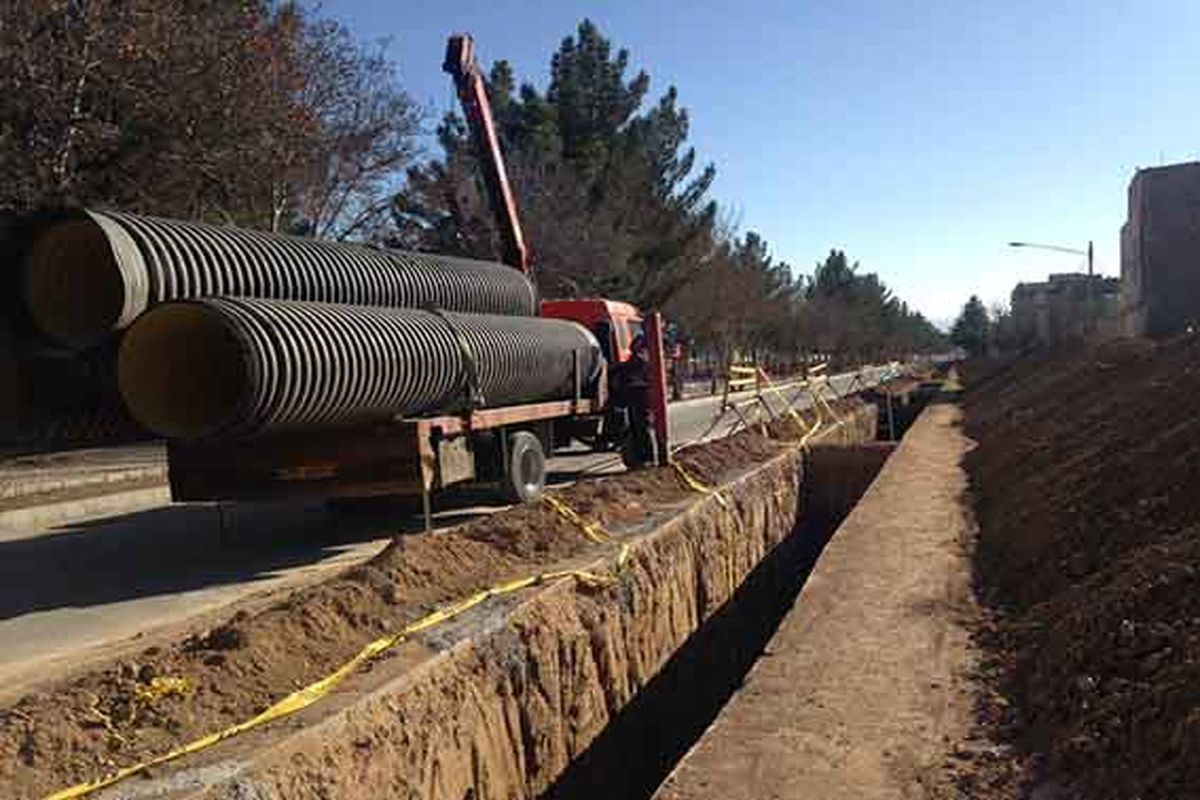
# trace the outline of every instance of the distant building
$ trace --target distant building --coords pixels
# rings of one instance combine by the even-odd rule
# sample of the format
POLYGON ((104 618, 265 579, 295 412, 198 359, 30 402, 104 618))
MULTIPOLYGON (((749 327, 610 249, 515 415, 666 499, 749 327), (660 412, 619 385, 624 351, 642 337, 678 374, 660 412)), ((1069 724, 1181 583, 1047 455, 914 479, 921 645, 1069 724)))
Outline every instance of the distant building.
POLYGON ((1050 274, 1048 281, 1033 283, 1020 283, 1014 288, 1011 297, 1012 332, 1019 346, 1036 345, 1046 346, 1086 337, 1109 337, 1116 334, 1119 290, 1120 280, 1113 277, 1093 276, 1090 280, 1091 290, 1089 294, 1089 275, 1081 273, 1050 274))
POLYGON ((1121 264, 1122 290, 1120 302, 1121 332, 1131 335, 1166 336, 1200 324, 1200 161, 1139 170, 1130 182, 1128 200, 1128 218, 1121 232, 1121 264))

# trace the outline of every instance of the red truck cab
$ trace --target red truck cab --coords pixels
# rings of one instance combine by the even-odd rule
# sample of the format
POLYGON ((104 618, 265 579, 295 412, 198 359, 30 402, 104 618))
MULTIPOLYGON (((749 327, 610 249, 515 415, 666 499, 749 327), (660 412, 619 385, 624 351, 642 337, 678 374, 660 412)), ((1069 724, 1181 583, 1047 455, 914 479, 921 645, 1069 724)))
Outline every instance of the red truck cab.
POLYGON ((597 338, 606 361, 611 365, 627 362, 631 356, 631 346, 634 339, 643 333, 643 316, 636 307, 628 303, 598 298, 544 300, 541 304, 541 316, 577 322, 590 330, 597 338))

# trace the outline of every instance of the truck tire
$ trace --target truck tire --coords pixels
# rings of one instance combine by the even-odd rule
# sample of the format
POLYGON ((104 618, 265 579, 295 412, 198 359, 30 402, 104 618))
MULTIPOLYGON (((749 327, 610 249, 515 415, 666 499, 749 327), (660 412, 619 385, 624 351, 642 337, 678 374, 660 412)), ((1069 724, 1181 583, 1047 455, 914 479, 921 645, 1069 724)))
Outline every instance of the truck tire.
POLYGON ((509 436, 507 458, 502 479, 502 490, 506 499, 514 504, 539 500, 544 488, 546 476, 546 458, 540 439, 534 434, 527 431, 516 431, 509 436))

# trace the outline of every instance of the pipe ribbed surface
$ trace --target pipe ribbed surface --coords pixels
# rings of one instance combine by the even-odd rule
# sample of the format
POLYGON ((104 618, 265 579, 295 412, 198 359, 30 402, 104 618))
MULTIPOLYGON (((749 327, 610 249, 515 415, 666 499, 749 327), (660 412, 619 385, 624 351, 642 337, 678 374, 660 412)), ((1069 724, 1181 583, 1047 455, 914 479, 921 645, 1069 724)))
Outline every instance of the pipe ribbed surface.
POLYGON ((534 316, 537 312, 536 292, 527 277, 509 267, 496 263, 271 234, 258 231, 113 212, 88 211, 43 227, 35 235, 27 259, 26 301, 33 318, 44 332, 72 346, 91 346, 113 330, 123 328, 151 306, 174 300, 220 296, 251 297, 418 309, 430 305, 460 313, 534 316))
POLYGON ((340 425, 461 408, 466 402, 472 370, 484 405, 496 406, 572 396, 576 358, 585 384, 597 378, 602 363, 597 342, 586 329, 572 322, 542 318, 463 314, 260 299, 214 298, 162 305, 142 316, 125 334, 117 363, 120 391, 135 418, 152 431, 173 438, 244 436, 271 430, 340 425))

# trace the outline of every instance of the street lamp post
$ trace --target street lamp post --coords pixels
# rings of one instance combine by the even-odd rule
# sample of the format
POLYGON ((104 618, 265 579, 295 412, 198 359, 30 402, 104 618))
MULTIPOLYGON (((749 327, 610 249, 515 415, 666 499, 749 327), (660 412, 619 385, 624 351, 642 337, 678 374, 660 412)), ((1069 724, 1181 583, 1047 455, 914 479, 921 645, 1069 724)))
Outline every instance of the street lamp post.
POLYGON ((1039 249, 1081 255, 1087 257, 1087 277, 1086 300, 1087 304, 1086 319, 1087 332, 1091 333, 1094 328, 1095 307, 1094 298, 1094 253, 1093 242, 1089 239, 1086 250, 1054 245, 1015 241, 1008 243, 1010 247, 1039 249))
POLYGON ((1010 247, 1019 248, 1027 248, 1040 249, 1061 252, 1084 256, 1087 258, 1089 280, 1093 275, 1094 268, 1093 247, 1093 242, 1089 240, 1086 250, 1059 246, 1026 242, 1013 241, 1008 243, 1010 247))

